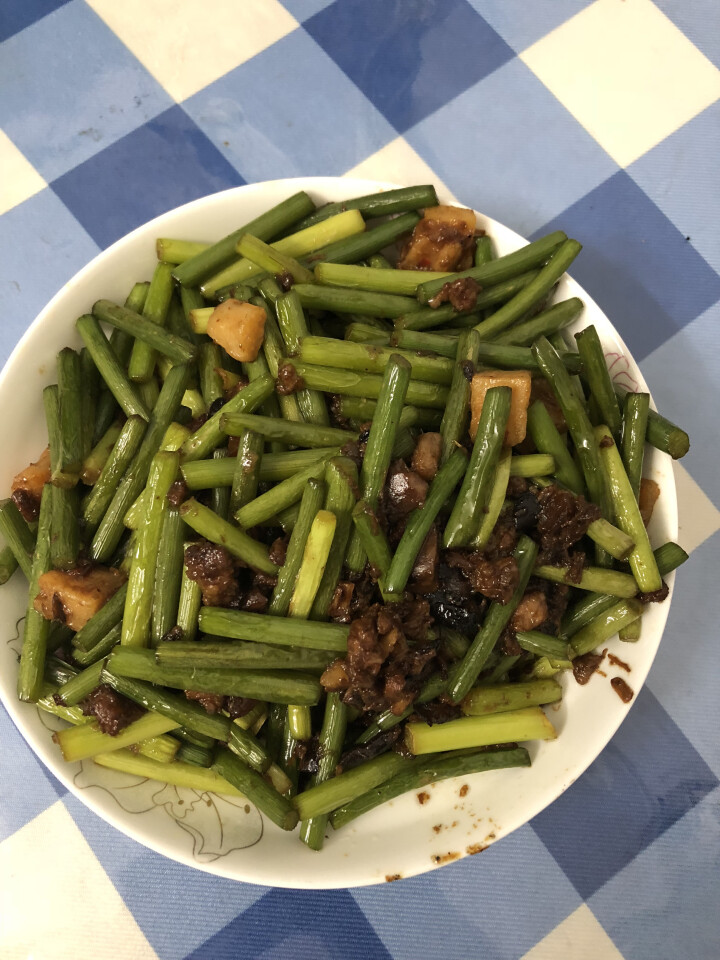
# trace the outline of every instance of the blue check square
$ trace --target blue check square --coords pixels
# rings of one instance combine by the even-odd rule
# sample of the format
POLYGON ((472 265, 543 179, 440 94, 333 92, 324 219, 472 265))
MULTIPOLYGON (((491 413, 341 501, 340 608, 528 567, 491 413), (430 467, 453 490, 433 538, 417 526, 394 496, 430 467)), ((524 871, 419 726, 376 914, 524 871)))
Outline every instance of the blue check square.
POLYGON ((314 174, 341 175, 395 138, 394 130, 357 87, 302 29, 297 29, 183 103, 183 107, 248 182, 314 174))
POLYGON ((636 360, 641 360, 720 298, 720 277, 695 250, 687 239, 625 171, 620 171, 546 224, 536 235, 561 228, 584 244, 584 249, 572 266, 571 273, 595 299, 625 340, 636 360))
POLYGON ((707 148, 720 129, 720 100, 685 124, 630 166, 627 171, 630 176, 674 224, 690 245, 700 253, 716 271, 720 273, 720 192, 717 188, 718 170, 716 152, 707 148))
POLYGON ((718 918, 718 851, 720 847, 720 791, 716 790, 695 807, 591 898, 588 904, 623 957, 634 960, 656 960, 660 958, 685 956, 690 960, 716 960, 720 953, 720 924, 718 918))
POLYGON ((48 182, 71 169, 168 107, 173 101, 101 19, 81 0, 72 0, 5 41, 0 52, 0 126, 48 182))
POLYGON ((384 0, 338 0, 304 23, 304 27, 399 132, 403 132, 448 102, 511 58, 514 52, 481 16, 464 0, 425 0, 421 3, 388 3, 384 0))
POLYGON ((67 793, 67 789, 54 777, 34 755, 23 739, 2 705, 0 703, 0 742, 2 746, 0 753, 0 842, 9 836, 45 810, 67 793))
POLYGON ((172 208, 211 193, 245 183, 240 176, 180 106, 174 106, 53 182, 52 188, 99 245, 104 248, 139 225, 172 208))
POLYGON ((0 328, 0 364, 4 362, 31 322, 46 304, 69 279, 98 253, 99 249, 88 234, 49 187, 0 216, 0 248, 4 252, 0 262, 0 313, 5 319, 0 328))
POLYGON ((603 182, 618 169, 617 165, 564 108, 521 60, 513 59, 471 87, 408 131, 405 138, 461 201, 499 220, 526 236, 603 182), (512 101, 513 109, 508 111, 507 103, 512 101))
POLYGON ((214 936, 187 956, 187 960, 217 960, 230 957, 311 960, 392 960, 392 956, 384 946, 370 923, 348 892, 339 890, 321 891, 271 890, 244 913, 238 916, 214 936))
MULTIPOLYGON (((420 958, 433 957, 449 960, 468 960, 481 957, 496 960, 514 960, 523 956, 578 907, 581 901, 577 892, 536 834, 526 825, 487 849, 479 856, 470 856, 443 868, 390 885, 364 887, 352 891, 353 897, 394 957, 420 958), (434 905, 432 910, 417 910, 418 903, 434 905)), ((468 842, 466 831, 459 829, 441 833, 450 849, 468 842)), ((480 805, 484 785, 471 786, 470 797, 477 796, 480 805)))
POLYGON ((23 0, 23 3, 3 3, 0 7, 0 43, 9 37, 29 26, 69 1, 67 0, 23 0))
POLYGON ((718 6, 716 0, 682 0, 655 0, 655 3, 666 15, 716 66, 720 68, 720 21, 718 17, 718 6))
POLYGON ((645 687, 638 696, 629 722, 624 724, 600 756, 579 780, 556 801, 532 821, 533 827, 585 900, 627 866, 633 859, 719 785, 717 778, 650 691, 645 687))
POLYGON ((240 883, 185 866, 152 851, 121 833, 87 808, 75 796, 69 795, 63 800, 66 808, 138 924, 161 960, 180 960, 228 925, 235 917, 248 909, 265 894, 266 889, 249 883, 240 883), (184 891, 182 896, 168 896, 168 891, 184 891))

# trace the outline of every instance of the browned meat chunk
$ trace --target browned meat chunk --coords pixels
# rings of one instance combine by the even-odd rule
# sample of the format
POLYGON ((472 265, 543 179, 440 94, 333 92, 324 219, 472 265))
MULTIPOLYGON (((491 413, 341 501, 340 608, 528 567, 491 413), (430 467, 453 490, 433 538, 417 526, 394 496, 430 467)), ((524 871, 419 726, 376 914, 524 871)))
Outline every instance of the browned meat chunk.
POLYGON ((355 587, 353 583, 346 581, 340 581, 336 587, 328 612, 330 618, 335 622, 346 623, 350 622, 351 618, 351 606, 355 587))
POLYGON ((446 302, 450 302, 454 309, 460 311, 471 311, 476 304, 478 294, 482 288, 475 280, 469 277, 464 277, 445 283, 434 297, 428 301, 430 307, 435 308, 446 302))
POLYGON ((50 481, 50 461, 49 448, 46 448, 37 461, 30 464, 17 474, 13 479, 11 485, 11 497, 17 508, 26 521, 31 522, 37 519, 39 512, 40 502, 44 485, 50 481))
POLYGON ((445 701, 441 698, 429 703, 416 705, 414 711, 420 718, 430 725, 444 723, 458 718, 462 715, 461 706, 445 701))
POLYGON ((353 621, 350 626, 347 657, 334 661, 322 675, 321 682, 326 690, 342 692, 344 701, 364 712, 390 709, 397 715, 412 703, 431 664, 436 658, 436 646, 426 639, 431 619, 426 601, 413 601, 390 606, 374 605, 361 617, 353 621))
POLYGON ((185 561, 188 578, 198 583, 201 587, 204 604, 210 606, 229 606, 239 597, 239 588, 235 573, 235 563, 229 552, 223 547, 203 540, 189 545, 185 551, 185 561))
POLYGON ((483 553, 452 550, 445 553, 445 561, 451 567, 461 570, 470 582, 474 590, 495 601, 504 604, 509 601, 517 585, 519 577, 517 562, 513 556, 490 559, 483 553))
POLYGON ((243 595, 241 603, 241 609, 249 612, 264 613, 269 605, 269 599, 261 590, 256 587, 252 587, 243 595))
POLYGON ((406 516, 424 503, 427 495, 428 483, 418 473, 408 468, 404 461, 398 460, 392 463, 389 470, 385 488, 385 505, 391 515, 398 517, 406 516))
POLYGON ((512 511, 503 511, 496 524, 484 553, 488 558, 493 559, 510 556, 517 545, 518 535, 514 518, 512 511))
POLYGON ((520 477, 515 477, 511 476, 508 481, 506 494, 508 498, 516 499, 529 491, 530 485, 527 479, 520 477))
POLYGON ((284 363, 279 366, 275 389, 278 394, 283 395, 288 395, 296 392, 304 388, 304 381, 298 374, 295 367, 292 363, 284 363))
POLYGON ((611 678, 610 684, 623 702, 627 704, 631 701, 634 695, 634 692, 624 679, 620 677, 611 678))
POLYGON ((474 212, 470 210, 451 206, 439 206, 426 209, 423 219, 415 226, 411 237, 405 246, 397 265, 401 269, 414 269, 452 272, 465 269, 470 266, 473 252, 476 221, 474 212))
POLYGON ((179 507, 188 496, 188 488, 184 481, 178 480, 173 483, 170 487, 167 495, 167 499, 173 507, 179 507))
POLYGON ((573 571, 572 576, 578 579, 584 562, 584 554, 578 553, 571 557, 569 549, 585 535, 590 524, 601 516, 600 509, 594 504, 588 503, 582 496, 578 496, 553 484, 540 491, 538 497, 541 509, 537 521, 537 529, 541 542, 540 562, 566 566, 573 571))
POLYGON ((598 654, 592 652, 578 657, 573 660, 573 674, 578 684, 584 685, 588 683, 594 672, 598 669, 604 658, 604 654, 598 654))
POLYGON ((225 704, 225 708, 232 719, 239 718, 245 716, 254 708, 257 703, 254 699, 235 696, 227 696, 225 704))
POLYGON ((644 603, 657 602, 663 602, 667 597, 669 593, 669 589, 666 583, 662 580, 662 586, 658 590, 649 592, 641 593, 637 594, 637 599, 644 603))
POLYGON ((439 540, 437 527, 433 526, 426 537, 416 558, 411 574, 415 590, 423 594, 429 593, 437 589, 437 571, 439 556, 439 540))
POLYGON ((534 630, 541 626, 548 619, 548 608, 545 594, 540 591, 525 592, 510 621, 511 628, 516 631, 529 631, 534 630))
POLYGON ((80 705, 83 713, 87 716, 94 716, 102 732, 114 736, 145 713, 143 708, 115 691, 107 685, 103 684, 93 690, 90 694, 80 705))
POLYGON ((269 551, 269 559, 278 566, 283 566, 286 559, 287 549, 290 537, 284 536, 276 539, 272 542, 269 551))
POLYGON ((125 575, 117 569, 100 566, 83 566, 70 571, 52 570, 40 576, 38 583, 39 592, 34 601, 34 608, 47 620, 55 619, 65 623, 74 631, 80 630, 104 605, 115 593, 125 581, 125 575))
POLYGON ((418 439, 413 455, 411 465, 412 470, 427 482, 432 481, 438 471, 442 448, 442 437, 440 433, 428 432, 422 434, 418 439))
POLYGON ((199 702, 208 714, 218 714, 223 708, 225 700, 224 695, 196 691, 186 690, 185 695, 188 700, 199 702))

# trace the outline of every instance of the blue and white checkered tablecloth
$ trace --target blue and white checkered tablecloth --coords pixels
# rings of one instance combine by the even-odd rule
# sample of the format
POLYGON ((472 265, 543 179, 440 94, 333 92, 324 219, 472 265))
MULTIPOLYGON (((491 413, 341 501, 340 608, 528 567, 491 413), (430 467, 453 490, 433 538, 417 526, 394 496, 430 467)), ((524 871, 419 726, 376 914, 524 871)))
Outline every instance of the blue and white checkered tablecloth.
POLYGON ((178 204, 233 185, 294 175, 358 175, 406 183, 435 181, 457 198, 532 237, 559 226, 585 244, 573 273, 607 312, 639 360, 660 408, 692 432, 692 450, 677 467, 682 543, 693 555, 680 574, 664 642, 631 717, 584 776, 540 816, 481 855, 401 883, 332 893, 274 890, 222 880, 171 862, 124 837, 91 813, 46 772, 0 707, 0 956, 4 960, 242 958, 297 960, 437 957, 450 959, 716 960, 720 955, 720 659, 718 652, 720 545, 720 476, 717 437, 720 373, 720 6, 713 0, 183 0, 2 0, 0 13, 0 357, 3 361, 40 308, 89 259, 130 229, 178 204))

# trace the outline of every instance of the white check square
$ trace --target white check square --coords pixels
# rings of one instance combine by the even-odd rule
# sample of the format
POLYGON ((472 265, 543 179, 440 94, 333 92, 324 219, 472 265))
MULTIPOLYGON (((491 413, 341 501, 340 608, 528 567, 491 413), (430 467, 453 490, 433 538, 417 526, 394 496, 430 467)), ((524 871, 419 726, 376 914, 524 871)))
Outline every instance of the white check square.
POLYGON ((268 47, 297 27, 297 20, 276 0, 181 0, 121 0, 86 0, 89 4, 171 96, 178 102, 186 99, 268 47))
POLYGON ((610 938, 587 905, 583 904, 577 909, 542 940, 523 956, 522 960, 553 960, 566 957, 582 956, 584 960, 623 960, 622 955, 615 946, 610 938))
POLYGON ((51 957, 55 960, 76 960, 80 957, 91 957, 95 960, 115 960, 119 957, 131 957, 135 960, 157 960, 157 956, 92 850, 60 800, 0 844, 0 876, 4 879, 0 898, 0 937, 3 960, 51 957))
POLYGON ((40 191, 46 186, 46 182, 4 131, 0 130, 0 214, 4 213, 40 191))
POLYGON ((521 58, 567 109, 621 166, 627 166, 720 97, 720 72, 650 0, 597 0, 592 4, 524 51, 521 58))

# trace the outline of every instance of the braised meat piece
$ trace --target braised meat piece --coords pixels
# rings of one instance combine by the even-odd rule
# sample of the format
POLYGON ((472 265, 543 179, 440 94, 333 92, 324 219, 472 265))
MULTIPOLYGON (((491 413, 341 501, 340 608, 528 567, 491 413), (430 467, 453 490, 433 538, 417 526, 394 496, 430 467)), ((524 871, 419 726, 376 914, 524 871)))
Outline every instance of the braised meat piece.
POLYGON ((351 619, 351 606, 356 585, 348 581, 340 581, 337 585, 328 611, 328 615, 334 622, 345 623, 349 623, 351 619))
POLYGON ((500 515, 484 551, 485 556, 490 559, 494 559, 511 556, 517 544, 519 537, 515 524, 512 511, 504 510, 500 515))
POLYGON ((289 536, 283 536, 274 540, 270 546, 269 553, 269 559, 278 566, 283 566, 285 562, 289 540, 289 536))
POLYGON ((510 499, 519 499, 522 495, 527 493, 530 489, 530 482, 525 478, 511 476, 508 481, 506 496, 510 499))
POLYGON ((225 701, 225 696, 220 694, 216 694, 198 691, 186 690, 185 695, 188 700, 199 702, 208 714, 217 714, 223 709, 225 701))
POLYGON ((419 474, 407 467, 403 460, 397 460, 390 464, 384 494, 384 505, 390 518, 404 517, 423 504, 427 495, 428 483, 419 474))
POLYGON ((577 683, 583 685, 587 684, 604 659, 605 653, 599 654, 592 652, 577 657, 573 661, 573 674, 577 683))
POLYGON ((419 437, 412 457, 411 466, 412 470, 428 482, 432 481, 438 471, 442 448, 442 435, 434 432, 425 432, 419 437))
POLYGON ((33 602, 34 608, 46 619, 50 620, 54 619, 67 624, 73 631, 78 631, 94 616, 125 582, 125 575, 119 570, 98 565, 87 564, 68 571, 52 570, 40 576, 38 583, 39 592, 33 602))
POLYGON ((422 720, 431 725, 444 723, 459 718, 462 714, 460 705, 446 702, 441 698, 425 704, 416 704, 414 708, 414 713, 422 720))
POLYGON ((512 616, 510 622, 510 627, 516 631, 529 631, 538 629, 548 619, 548 607, 545 594, 539 590, 525 593, 512 616))
POLYGON ((456 311, 471 311, 476 304, 478 294, 482 288, 475 280, 469 277, 464 277, 445 283, 437 294, 428 302, 431 307, 435 308, 446 302, 450 303, 456 311))
POLYGON ((256 587, 252 587, 243 594, 240 607, 244 611, 260 613, 264 613, 269 605, 269 600, 268 596, 256 587))
POLYGON ((504 604, 509 601, 518 583, 519 575, 517 562, 513 556, 498 557, 491 560, 485 552, 454 550, 445 553, 445 560, 448 565, 461 571, 467 578, 475 591, 490 599, 504 604))
POLYGON ((437 569, 439 557, 439 538, 437 526, 433 525, 423 542, 411 572, 411 578, 415 590, 424 595, 437 589, 437 569))
POLYGON ((114 690, 106 684, 101 684, 92 691, 87 698, 80 703, 83 714, 95 717, 102 732, 110 735, 115 736, 145 713, 143 708, 114 690))
POLYGON ((426 640, 431 620, 427 601, 415 600, 387 606, 376 604, 369 608, 365 614, 350 624, 347 656, 332 663, 322 675, 321 682, 327 691, 342 692, 344 701, 362 711, 378 712, 389 709, 398 716, 412 703, 437 653, 435 643, 426 640))
POLYGON ((225 700, 225 708, 231 718, 234 719, 245 716, 256 706, 257 701, 253 699, 235 696, 227 696, 225 700))
POLYGON ((235 573, 235 563, 230 553, 224 547, 201 540, 189 545, 185 551, 185 561, 188 578, 200 585, 204 604, 210 606, 230 606, 239 598, 239 587, 235 573))
POLYGON ((290 363, 284 363, 279 366, 278 371, 275 388, 276 392, 281 395, 288 395, 296 392, 304 388, 304 382, 301 376, 299 376, 294 365, 290 363))
POLYGON ((174 507, 179 507, 188 496, 189 490, 184 481, 178 480, 173 483, 170 487, 167 496, 168 502, 174 507))
POLYGON ((379 592, 377 588, 376 579, 373 577, 369 566, 366 567, 361 576, 353 580, 353 590, 350 607, 350 620, 355 619, 365 614, 375 601, 379 592))
POLYGON ((568 604, 571 589, 566 584, 557 584, 531 576, 526 590, 526 594, 542 593, 544 595, 546 610, 546 617, 538 626, 532 628, 551 635, 557 635, 561 621, 568 604))
POLYGON ((11 498, 27 523, 38 519, 41 498, 44 485, 50 481, 51 472, 49 448, 46 448, 36 462, 31 463, 14 477, 11 484, 11 498))
POLYGON ((658 602, 663 602, 667 597, 669 593, 669 586, 662 580, 662 586, 658 590, 649 592, 641 593, 637 594, 637 599, 643 603, 658 602))
POLYGON ((582 497, 553 484, 538 492, 540 510, 537 520, 537 528, 541 549, 538 562, 569 567, 579 580, 577 555, 585 559, 583 554, 576 554, 574 564, 569 549, 585 535, 590 524, 601 517, 601 511, 596 505, 588 502, 582 497))

